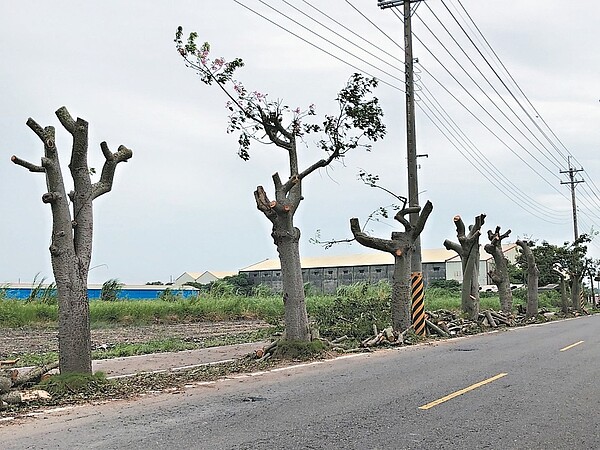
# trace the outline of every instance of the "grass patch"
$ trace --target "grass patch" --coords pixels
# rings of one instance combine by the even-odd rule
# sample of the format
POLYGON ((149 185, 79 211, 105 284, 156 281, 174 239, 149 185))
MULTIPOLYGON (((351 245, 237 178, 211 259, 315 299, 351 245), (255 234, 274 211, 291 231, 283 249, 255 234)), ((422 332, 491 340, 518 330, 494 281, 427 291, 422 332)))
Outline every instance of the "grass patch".
POLYGON ((198 348, 198 344, 191 342, 187 342, 180 339, 164 339, 162 340, 156 340, 143 343, 119 343, 110 348, 106 349, 94 350, 92 353, 92 359, 106 359, 156 353, 167 352, 174 352, 194 349, 198 348))
POLYGON ((58 319, 58 306, 36 301, 27 302, 20 300, 8 299, 4 299, 0 301, 0 326, 14 328, 21 327, 33 324, 40 324, 44 325, 56 322, 58 319))
POLYGON ((59 398, 75 394, 87 397, 105 391, 107 386, 111 384, 111 381, 107 380, 105 374, 101 372, 97 372, 93 374, 80 374, 76 373, 64 374, 57 374, 52 376, 46 380, 42 381, 37 387, 48 392, 55 398, 59 398))

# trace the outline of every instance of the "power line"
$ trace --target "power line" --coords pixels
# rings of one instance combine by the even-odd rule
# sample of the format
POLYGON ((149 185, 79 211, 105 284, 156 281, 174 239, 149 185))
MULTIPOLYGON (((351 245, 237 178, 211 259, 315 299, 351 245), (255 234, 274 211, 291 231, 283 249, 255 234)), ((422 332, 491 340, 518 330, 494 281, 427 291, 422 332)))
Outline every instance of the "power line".
MULTIPOLYGON (((484 41, 513 83, 535 113, 537 118, 539 118, 554 137, 562 146, 569 154, 568 150, 549 126, 521 88, 512 75, 501 60, 470 15, 464 7, 460 0, 457 0, 461 7, 484 41)), ((555 148, 566 162, 567 158, 553 143, 555 148)), ((440 1, 448 10, 453 18, 456 20, 454 16, 449 10, 444 0, 440 1)), ((518 103, 523 109, 537 127, 537 122, 533 120, 521 105, 519 101, 518 103)), ((497 77, 501 79, 497 72, 492 68, 497 77)), ((511 91, 507 86, 507 90, 514 96, 511 91)), ((545 133, 544 134, 551 143, 551 141, 545 133)), ((488 61, 484 56, 484 60, 488 61)), ((540 131, 543 132, 540 127, 540 131)))
MULTIPOLYGON (((335 55, 310 41, 289 30, 288 28, 281 25, 252 9, 243 4, 237 0, 233 0, 237 3, 262 18, 275 25, 279 28, 285 31, 323 52, 339 61, 343 62, 347 65, 357 70, 365 73, 372 76, 365 71, 353 64, 347 63, 349 62, 335 55)), ((361 12, 354 7, 348 0, 345 1, 366 20, 375 27, 394 43, 398 48, 403 48, 399 45, 361 12)), ((319 35, 305 26, 283 14, 283 16, 287 18, 303 28, 308 31, 318 36, 326 41, 331 43, 331 41, 319 35)), ((364 51, 363 47, 358 46, 353 42, 327 27, 326 28, 340 37, 352 45, 356 46, 364 51)), ((399 87, 394 85, 394 84, 381 80, 381 83, 400 91, 404 91, 399 87)), ((501 142, 510 149, 505 142, 483 123, 482 123, 492 134, 501 142)), ((449 92, 449 94, 455 98, 461 105, 477 119, 476 115, 470 111, 468 107, 460 102, 455 96, 449 92)), ((381 70, 376 66, 363 60, 361 61, 368 65, 376 70, 381 70)), ((354 54, 345 49, 342 50, 347 54, 349 54, 358 59, 354 54)), ((312 6, 310 3, 303 0, 303 1, 314 9, 320 11, 312 6)), ((454 147, 454 143, 450 140, 446 134, 442 133, 453 145, 454 147)), ((266 2, 260 2, 264 4, 273 10, 278 11, 273 8, 265 3, 266 2)), ((536 172, 537 175, 545 181, 547 182, 540 174, 536 172)), ((432 122, 439 130, 440 128, 433 120, 432 122)), ((437 83, 443 86, 438 80, 433 77, 437 83)), ((512 185, 511 183, 507 183, 504 187, 512 185)), ((425 69, 426 72, 431 76, 433 75, 425 69)), ((372 45, 374 45, 365 39, 362 39, 372 45)), ((539 214, 545 214, 542 209, 539 214)), ((432 120, 430 116, 427 116, 429 120, 432 120)), ((556 191, 560 194, 564 196, 560 191, 556 191)), ((380 58, 376 58, 380 61, 383 60, 380 58)), ((530 209, 525 209, 529 212, 531 212, 530 209)), ((326 17, 331 17, 328 16, 321 12, 326 17)), ((387 55, 391 55, 390 54, 384 51, 387 55)), ((489 178, 484 177, 490 182, 489 178)), ((539 218, 541 217, 537 216, 538 215, 532 214, 539 218)), ((556 219, 555 214, 552 218, 556 219)), ((463 153, 463 157, 467 158, 466 157, 463 153)), ((374 57, 376 55, 370 54, 374 57)), ((397 70, 401 71, 398 67, 397 70)), ((418 106, 422 109, 421 105, 418 106)), ((537 204, 534 201, 533 204, 537 204)), ((507 179, 504 175, 502 176, 507 179)), ((542 220, 546 219, 541 218, 542 220)), ((544 206, 540 204, 540 206, 544 206)))
MULTIPOLYGON (((563 165, 545 146, 538 137, 527 125, 523 120, 498 91, 465 50, 427 3, 427 8, 461 51, 475 68, 500 99, 525 128, 537 141, 549 155, 545 157, 553 164, 550 157, 556 162, 556 167, 562 169, 563 165)), ((457 60, 425 22, 419 17, 427 29, 446 51, 477 86, 496 107, 507 120, 520 132, 522 136, 542 154, 545 153, 532 142, 529 138, 502 110, 485 92, 457 60)), ((523 107, 500 77, 480 50, 455 17, 451 15, 474 47, 500 81, 530 120, 534 121, 529 114, 523 107)), ((544 166, 549 172, 553 171, 544 166)), ((538 125, 538 130, 543 132, 538 125)))
MULTIPOLYGON (((317 45, 311 42, 277 23, 237 0, 232 0, 236 3, 272 24, 285 31, 289 33, 295 37, 321 51, 326 54, 358 71, 363 73, 371 77, 375 76, 340 57, 339 57, 317 45)), ((384 80, 380 80, 383 84, 387 85, 392 88, 404 92, 402 89, 384 80)), ((263 3, 262 0, 258 0, 263 3)), ((372 66, 371 64, 367 63, 367 64, 372 66)))

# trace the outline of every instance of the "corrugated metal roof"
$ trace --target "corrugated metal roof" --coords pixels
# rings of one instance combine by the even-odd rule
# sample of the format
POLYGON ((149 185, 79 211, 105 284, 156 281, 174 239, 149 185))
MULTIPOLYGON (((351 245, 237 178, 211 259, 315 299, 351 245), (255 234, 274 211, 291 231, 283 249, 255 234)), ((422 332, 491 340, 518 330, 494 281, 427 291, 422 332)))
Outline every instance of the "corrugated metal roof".
POLYGON ((194 280, 200 277, 204 272, 184 272, 184 273, 180 275, 180 276, 176 278, 179 279, 187 275, 188 276, 194 279, 194 280))
MULTIPOLYGON (((394 257, 390 254, 386 252, 371 253, 348 255, 338 255, 314 257, 306 257, 301 259, 301 264, 303 268, 339 267, 370 265, 389 265, 394 263, 394 257)), ((422 250, 422 262, 426 263, 443 262, 457 254, 442 247, 442 249, 422 250)), ((239 270, 243 272, 269 270, 280 270, 280 263, 279 259, 268 259, 239 270)))
POLYGON ((234 276, 238 274, 238 272, 236 271, 207 271, 202 274, 210 274, 219 279, 230 276, 234 276))

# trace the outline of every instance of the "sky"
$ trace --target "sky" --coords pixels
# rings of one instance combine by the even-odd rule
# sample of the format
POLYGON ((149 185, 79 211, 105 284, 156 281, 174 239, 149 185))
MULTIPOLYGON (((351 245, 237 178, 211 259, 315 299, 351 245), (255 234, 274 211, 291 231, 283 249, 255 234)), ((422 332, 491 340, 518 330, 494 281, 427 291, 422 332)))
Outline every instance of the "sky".
MULTIPOLYGON (((133 150, 133 159, 117 167, 113 190, 94 201, 94 245, 89 282, 98 284, 114 277, 127 284, 174 280, 184 272, 235 271, 278 254, 270 236, 270 222, 257 210, 252 193, 259 184, 272 194, 271 175, 278 171, 286 177, 286 155, 273 146, 253 145, 247 163, 237 156, 237 136, 227 133, 226 97, 214 86, 205 86, 176 52, 173 40, 176 27, 198 32, 200 42, 210 41, 213 56, 241 57, 246 65, 235 76, 248 87, 302 108, 315 103, 317 115, 335 112, 335 96, 354 71, 381 79, 376 94, 384 111, 388 135, 368 152, 359 150, 304 180, 304 199, 295 216, 301 232, 301 256, 315 256, 372 252, 356 244, 339 244, 327 249, 310 241, 319 233, 322 240, 349 238, 349 218, 358 217, 363 225, 372 211, 395 201, 382 190, 370 188, 357 180, 360 169, 379 175, 382 186, 406 197, 407 189, 403 58, 404 36, 398 9, 379 10, 375 0, 291 0, 117 1, 25 0, 0 4, 0 101, 0 203, 0 283, 53 279, 49 253, 51 209, 40 201, 46 187, 43 174, 31 173, 11 163, 11 154, 38 164, 43 144, 25 124, 30 116, 43 126, 56 126, 58 152, 64 164, 70 157, 71 138, 53 113, 63 105, 74 115, 90 122, 89 163, 99 171, 103 163, 100 142, 105 140, 114 152, 122 144, 133 150)), ((415 34, 417 151, 419 155, 419 202, 431 201, 435 207, 422 234, 422 248, 441 248, 445 239, 457 240, 452 218, 459 214, 468 226, 481 212, 487 215, 483 229, 512 229, 509 241, 525 237, 558 244, 573 240, 571 201, 567 171, 569 160, 576 171, 578 214, 580 234, 600 229, 599 151, 600 131, 600 53, 594 48, 600 40, 600 3, 593 1, 530 0, 510 3, 498 0, 428 0, 420 3, 411 20, 415 34), (452 11, 476 45, 472 44, 448 11, 452 11), (487 41, 509 73, 495 60, 487 41), (450 118, 436 123, 435 112, 450 118)), ((365 229, 371 234, 387 238, 399 223, 370 221, 365 229)), ((310 137, 299 155, 302 168, 322 157, 310 137)), ((589 255, 600 258, 600 246, 593 241, 589 255)))

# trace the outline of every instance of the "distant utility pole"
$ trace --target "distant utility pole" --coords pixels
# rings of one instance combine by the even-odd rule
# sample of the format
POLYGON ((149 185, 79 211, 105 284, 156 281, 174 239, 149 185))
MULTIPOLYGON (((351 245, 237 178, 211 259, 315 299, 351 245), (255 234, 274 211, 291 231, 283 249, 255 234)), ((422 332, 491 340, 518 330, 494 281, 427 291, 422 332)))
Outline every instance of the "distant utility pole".
POLYGON ((572 157, 568 156, 568 163, 569 169, 565 171, 560 171, 560 173, 565 173, 569 174, 569 179, 571 180, 565 182, 561 181, 561 184, 569 184, 571 189, 572 205, 573 222, 574 232, 574 239, 577 240, 579 236, 578 230, 577 219, 576 197, 575 192, 575 188, 576 184, 581 183, 586 181, 582 180, 575 180, 575 174, 584 170, 582 169, 574 169, 571 165, 571 158, 572 157))
MULTIPOLYGON (((412 49, 411 4, 419 2, 423 0, 378 0, 378 6, 382 9, 403 6, 404 12, 405 69, 406 114, 407 148, 408 194, 409 206, 419 206, 418 193, 416 138, 414 94, 413 59, 412 49)), ((415 249, 411 261, 412 272, 422 273, 422 262, 420 238, 415 241, 415 249)), ((418 219, 419 213, 410 214, 410 222, 414 225, 418 219)))
MULTIPOLYGON (((403 5, 404 31, 405 55, 405 76, 407 148, 408 192, 409 207, 419 206, 418 193, 416 138, 413 67, 411 16, 411 4, 419 2, 423 0, 378 0, 378 6, 382 9, 403 5)), ((414 250, 411 257, 411 290, 412 312, 412 323, 415 333, 422 336, 426 334, 425 326, 424 291, 424 283, 422 271, 421 241, 419 235, 414 242, 414 250)), ((410 215, 410 222, 413 226, 417 223, 419 216, 418 212, 410 215)))

